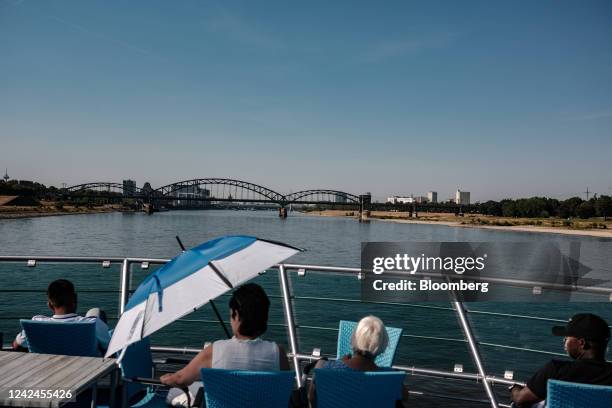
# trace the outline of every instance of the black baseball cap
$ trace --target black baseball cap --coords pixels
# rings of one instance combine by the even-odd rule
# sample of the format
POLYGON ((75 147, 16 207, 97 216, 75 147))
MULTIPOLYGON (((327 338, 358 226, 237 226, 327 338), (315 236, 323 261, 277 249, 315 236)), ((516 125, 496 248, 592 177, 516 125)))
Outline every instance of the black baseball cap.
POLYGON ((610 337, 610 329, 605 320, 598 316, 590 313, 586 313, 584 314, 577 314, 570 318, 566 326, 553 326, 552 331, 553 335, 558 336, 583 338, 587 340, 602 341, 608 341, 610 337))

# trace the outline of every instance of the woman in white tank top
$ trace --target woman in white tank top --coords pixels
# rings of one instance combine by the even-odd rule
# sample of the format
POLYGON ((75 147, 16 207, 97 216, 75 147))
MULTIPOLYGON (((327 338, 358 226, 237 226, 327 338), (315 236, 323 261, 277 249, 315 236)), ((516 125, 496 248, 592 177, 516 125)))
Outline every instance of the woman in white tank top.
POLYGON ((262 340, 260 336, 264 334, 267 329, 267 325, 270 302, 264 291, 259 285, 251 283, 242 286, 234 291, 229 303, 230 313, 230 319, 233 335, 231 339, 217 341, 202 350, 187 366, 175 373, 163 375, 160 379, 162 383, 176 387, 185 387, 200 379, 200 368, 209 368, 235 369, 268 371, 275 370, 289 370, 289 366, 284 349, 274 342, 262 340))
POLYGON ((212 346, 212 368, 229 369, 243 369, 247 366, 249 370, 260 371, 280 370, 280 356, 279 347, 275 342, 265 341, 259 338, 253 339, 239 339, 235 336, 227 340, 219 340, 214 342, 212 346))

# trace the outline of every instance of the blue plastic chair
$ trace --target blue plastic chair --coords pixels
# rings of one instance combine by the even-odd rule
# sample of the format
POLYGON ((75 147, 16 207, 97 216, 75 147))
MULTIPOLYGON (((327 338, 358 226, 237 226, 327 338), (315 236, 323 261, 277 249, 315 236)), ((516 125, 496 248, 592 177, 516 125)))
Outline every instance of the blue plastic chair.
POLYGON ((272 408, 287 408, 295 382, 295 373, 291 371, 250 371, 215 369, 202 369, 201 373, 204 389, 206 408, 257 408, 261 407, 272 408))
MULTIPOLYGON (((129 345, 120 363, 120 366, 123 379, 131 379, 136 377, 145 378, 152 378, 153 374, 153 362, 149 339, 145 338, 138 342, 129 345)), ((135 382, 124 381, 126 388, 126 396, 128 401, 134 398, 139 393, 143 395, 138 401, 131 404, 130 407, 144 408, 167 407, 165 400, 165 395, 156 391, 154 387, 135 382)), ((103 406, 98 405, 98 408, 102 408, 103 406)))
POLYGON ((612 386, 582 384, 555 380, 549 380, 547 384, 547 407, 552 408, 610 408, 612 405, 612 386))
POLYGON ((324 369, 315 369, 315 373, 317 404, 317 408, 330 408, 387 407, 391 408, 395 407, 395 402, 402 399, 402 392, 403 382, 406 374, 402 371, 388 371, 362 372, 350 370, 336 370, 324 369))
POLYGON ((96 325, 95 321, 72 322, 62 322, 29 320, 21 319, 20 323, 26 335, 29 351, 34 353, 100 357, 100 353, 96 336, 96 325))
MULTIPOLYGON (((167 408, 165 401, 165 396, 157 392, 153 387, 146 384, 130 381, 132 379, 137 377, 150 379, 153 375, 153 363, 149 339, 146 338, 138 342, 131 344, 127 349, 120 363, 121 373, 125 390, 126 406, 130 407, 147 408, 167 408), (137 394, 140 394, 139 399, 131 404, 129 402, 137 397, 137 394)), ((96 408, 110 408, 106 405, 102 405, 98 404, 96 408)), ((123 395, 118 395, 117 398, 122 399, 123 395)))
MULTIPOLYGON (((389 339, 388 345, 385 351, 376 357, 375 362, 379 367, 390 367, 392 366, 395 355, 403 330, 404 329, 385 326, 389 339)), ((352 353, 351 342, 352 335, 358 323, 353 321, 349 321, 341 320, 339 326, 337 349, 337 358, 341 358, 346 355, 352 353)))

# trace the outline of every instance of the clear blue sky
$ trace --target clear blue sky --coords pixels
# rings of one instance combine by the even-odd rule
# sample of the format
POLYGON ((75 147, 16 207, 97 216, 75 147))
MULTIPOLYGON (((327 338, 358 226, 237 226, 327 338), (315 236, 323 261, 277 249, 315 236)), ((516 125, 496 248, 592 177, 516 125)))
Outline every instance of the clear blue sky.
POLYGON ((612 195, 612 1, 357 2, 151 1, 56 1, 0 0, 0 167, 15 178, 36 180, 52 185, 131 178, 157 186, 180 180, 203 177, 229 177, 255 182, 285 193, 310 188, 333 188, 355 193, 370 191, 379 199, 392 194, 422 194, 435 189, 444 200, 458 187, 472 192, 472 201, 541 195, 565 198, 589 190, 612 195))

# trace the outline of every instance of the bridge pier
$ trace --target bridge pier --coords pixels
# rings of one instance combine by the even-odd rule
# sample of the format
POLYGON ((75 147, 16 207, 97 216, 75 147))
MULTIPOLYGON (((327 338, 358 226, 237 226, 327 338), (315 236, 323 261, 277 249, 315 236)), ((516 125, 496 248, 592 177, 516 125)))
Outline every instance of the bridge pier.
POLYGON ((285 207, 279 207, 279 216, 282 220, 283 219, 287 218, 287 208, 285 207))
POLYGON ((371 193, 367 193, 359 196, 359 200, 360 204, 359 209, 359 222, 363 222, 365 223, 369 222, 370 216, 371 193))

